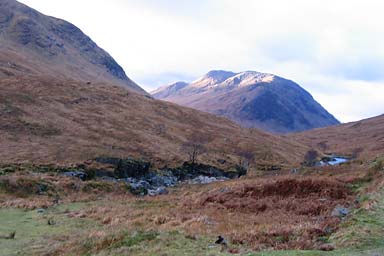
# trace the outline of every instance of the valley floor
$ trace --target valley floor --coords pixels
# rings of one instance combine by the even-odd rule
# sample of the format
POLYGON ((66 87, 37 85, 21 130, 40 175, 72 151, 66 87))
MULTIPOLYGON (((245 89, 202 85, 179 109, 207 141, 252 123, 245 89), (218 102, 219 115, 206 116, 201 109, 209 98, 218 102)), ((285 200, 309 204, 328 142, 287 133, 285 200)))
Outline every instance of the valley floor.
MULTIPOLYGON (((330 179, 325 169, 322 175, 310 174, 261 177, 253 177, 204 185, 183 185, 170 189, 170 194, 152 197, 137 197, 119 190, 111 190, 98 183, 82 182, 74 178, 67 178, 65 187, 78 188, 78 194, 66 189, 67 197, 61 197, 59 204, 51 203, 53 196, 48 194, 36 195, 12 195, 4 193, 4 181, 0 201, 0 255, 234 255, 384 255, 384 190, 381 178, 370 182, 365 177, 358 177, 333 167, 340 172, 340 176, 330 179), (331 212, 340 205, 352 210, 346 217, 332 216, 331 212), (223 235, 229 242, 228 248, 224 249, 214 243, 218 234, 223 235), (14 239, 7 239, 9 235, 16 231, 14 239)), ((49 185, 53 185, 58 181, 53 179, 49 185)))

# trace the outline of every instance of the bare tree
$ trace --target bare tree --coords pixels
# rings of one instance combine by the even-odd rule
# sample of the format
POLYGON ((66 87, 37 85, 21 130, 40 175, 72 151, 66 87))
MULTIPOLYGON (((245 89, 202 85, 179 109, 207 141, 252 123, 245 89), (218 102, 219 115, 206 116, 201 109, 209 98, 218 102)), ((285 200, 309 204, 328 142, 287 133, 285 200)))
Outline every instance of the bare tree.
POLYGON ((310 166, 314 166, 318 156, 318 152, 316 150, 312 149, 307 151, 304 157, 304 165, 310 166))
POLYGON ((205 145, 208 141, 208 139, 204 136, 196 134, 195 134, 191 136, 190 136, 186 142, 182 144, 181 149, 183 152, 187 154, 189 158, 189 162, 192 164, 195 164, 199 155, 206 152, 206 148, 205 145))

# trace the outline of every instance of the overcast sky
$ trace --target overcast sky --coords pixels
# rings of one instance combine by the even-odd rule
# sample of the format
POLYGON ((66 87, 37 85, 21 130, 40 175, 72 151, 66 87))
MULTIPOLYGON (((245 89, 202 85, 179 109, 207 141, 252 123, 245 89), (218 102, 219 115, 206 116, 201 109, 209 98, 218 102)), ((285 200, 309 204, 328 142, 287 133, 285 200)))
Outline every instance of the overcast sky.
POLYGON ((317 101, 342 122, 354 121, 384 113, 384 1, 380 0, 210 0, 51 0, 20 0, 24 3, 46 14, 64 19, 78 26, 100 46, 112 55, 125 70, 128 76, 148 91, 165 84, 181 80, 192 81, 213 69, 231 70, 236 72, 250 70, 272 73, 295 81, 312 94, 317 101))

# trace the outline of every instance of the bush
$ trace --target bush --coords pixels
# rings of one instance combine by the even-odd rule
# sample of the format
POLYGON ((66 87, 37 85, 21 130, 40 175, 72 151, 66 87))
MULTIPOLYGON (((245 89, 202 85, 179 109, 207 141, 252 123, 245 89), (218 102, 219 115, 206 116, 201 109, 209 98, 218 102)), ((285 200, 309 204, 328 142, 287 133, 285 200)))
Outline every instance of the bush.
POLYGON ((9 173, 13 173, 15 172, 17 168, 14 166, 3 166, 5 167, 0 167, 0 175, 7 175, 9 173))
POLYGON ((316 150, 310 149, 312 150, 307 151, 304 157, 304 161, 303 164, 307 166, 313 166, 317 163, 316 162, 318 156, 318 152, 316 150))
POLYGON ((0 179, 0 190, 6 193, 10 194, 14 194, 21 197, 27 197, 33 195, 42 195, 49 194, 50 191, 54 191, 53 185, 46 181, 40 180, 21 178, 14 180, 12 180, 8 178, 2 178, 4 179, 0 179))

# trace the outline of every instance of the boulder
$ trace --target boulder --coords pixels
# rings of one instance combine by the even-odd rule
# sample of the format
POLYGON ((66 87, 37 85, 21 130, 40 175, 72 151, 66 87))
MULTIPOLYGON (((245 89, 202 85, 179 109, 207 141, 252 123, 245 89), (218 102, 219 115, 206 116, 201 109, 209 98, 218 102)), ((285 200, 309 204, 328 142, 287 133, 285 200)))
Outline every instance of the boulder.
POLYGON ((176 185, 178 181, 176 177, 175 176, 161 175, 157 174, 147 179, 148 182, 153 186, 159 187, 162 186, 167 187, 174 186, 176 185))
POLYGON ((154 196, 166 194, 168 193, 167 189, 164 187, 159 187, 155 189, 149 189, 148 191, 148 195, 150 196, 154 196))
POLYGON ((143 196, 148 194, 148 190, 152 187, 150 185, 147 181, 141 180, 137 180, 139 181, 127 181, 130 186, 130 188, 129 189, 132 194, 143 196))
POLYGON ((87 178, 87 174, 85 172, 81 171, 66 171, 61 174, 68 177, 75 177, 81 179, 83 181, 85 181, 87 178))
POLYGON ((332 217, 339 217, 341 218, 347 216, 350 212, 350 210, 349 209, 339 205, 337 205, 334 209, 331 214, 332 217))
POLYGON ((225 177, 210 177, 201 175, 189 181, 190 184, 208 184, 214 182, 221 181, 229 179, 225 177))
POLYGON ((216 181, 218 180, 214 177, 210 177, 201 175, 193 179, 188 182, 190 184, 208 184, 216 181))
POLYGON ((190 181, 191 184, 208 184, 210 183, 215 182, 218 180, 214 177, 212 177, 204 176, 201 175, 195 178, 190 181))

